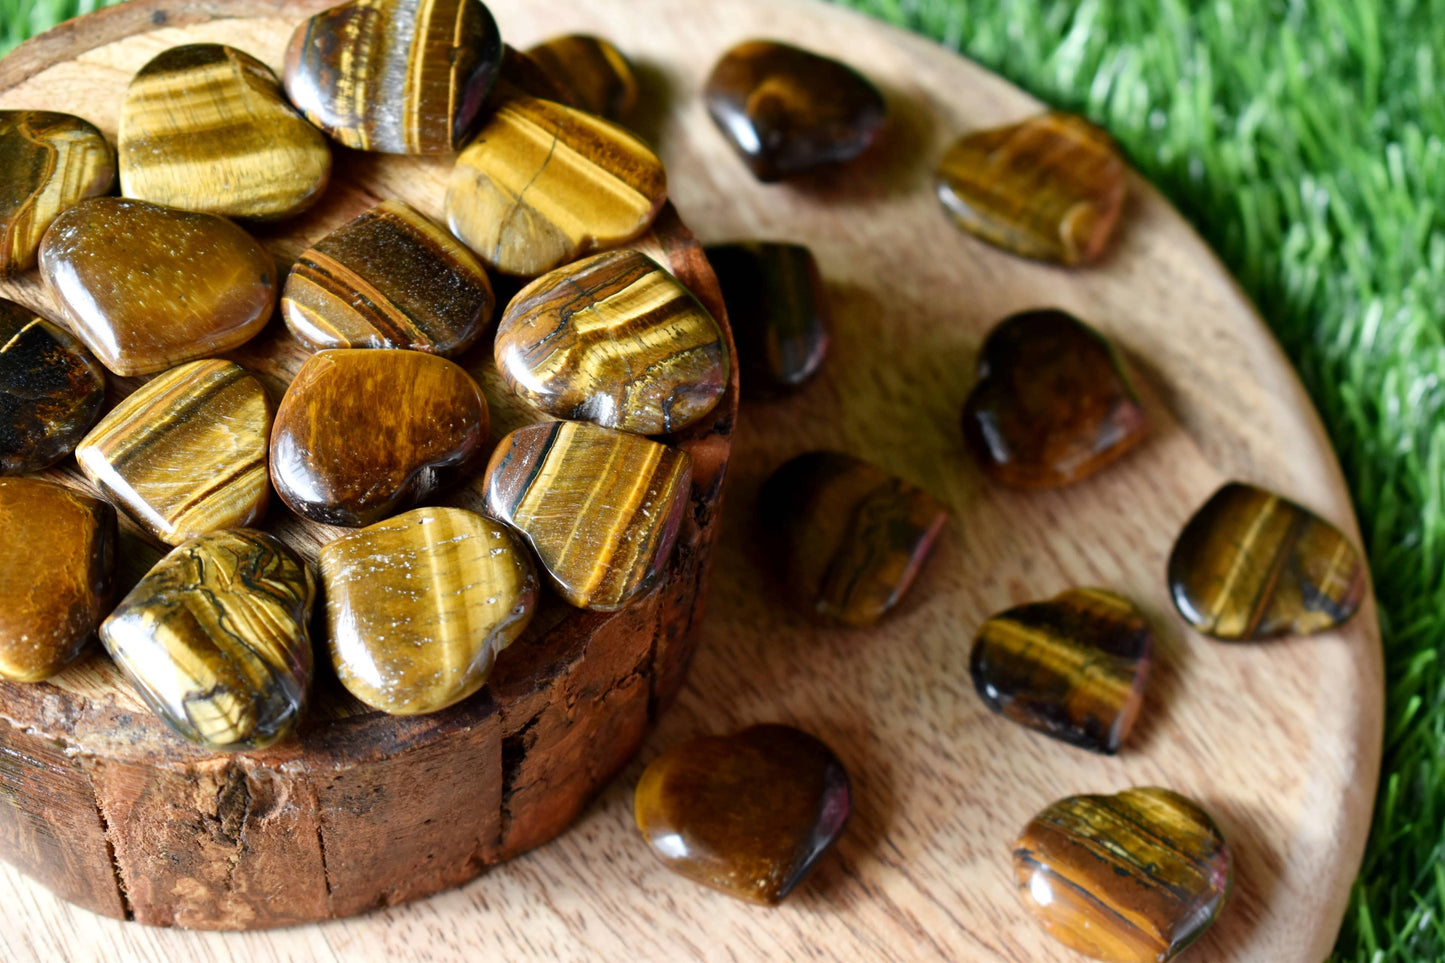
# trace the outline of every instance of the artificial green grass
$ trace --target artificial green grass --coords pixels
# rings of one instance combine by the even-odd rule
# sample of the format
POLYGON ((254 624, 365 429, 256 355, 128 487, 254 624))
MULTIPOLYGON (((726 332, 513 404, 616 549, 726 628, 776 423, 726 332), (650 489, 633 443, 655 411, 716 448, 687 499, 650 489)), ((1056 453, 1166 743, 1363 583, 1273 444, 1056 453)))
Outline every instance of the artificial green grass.
MULTIPOLYGON (((1445 961, 1445 586, 1445 336, 1445 105, 1440 58, 1445 57, 1445 0, 963 0, 836 0, 943 41, 1057 106, 1083 112, 1111 130, 1141 167, 1212 243, 1257 303, 1297 365, 1335 441, 1355 498, 1381 606, 1389 686, 1384 771, 1369 848, 1336 949, 1339 961, 1445 961)), ((102 3, 97 0, 0 0, 4 47, 102 3)))

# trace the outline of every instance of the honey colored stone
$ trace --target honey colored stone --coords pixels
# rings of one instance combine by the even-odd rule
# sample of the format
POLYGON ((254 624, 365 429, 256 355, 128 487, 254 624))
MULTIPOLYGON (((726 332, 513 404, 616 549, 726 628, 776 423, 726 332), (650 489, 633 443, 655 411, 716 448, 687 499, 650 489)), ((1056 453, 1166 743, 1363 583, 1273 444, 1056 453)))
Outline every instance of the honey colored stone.
POLYGON ((79 654, 109 608, 113 593, 116 556, 116 513, 106 502, 44 481, 24 478, 0 478, 0 678, 29 683, 52 677, 79 654))
POLYGON ((620 244, 646 231, 667 197, 666 176, 661 161, 642 141, 609 121, 558 103, 520 95, 503 101, 471 146, 462 152, 447 185, 446 212, 450 229, 491 267, 506 274, 533 277, 595 250, 620 244))
POLYGON ((403 201, 386 201, 332 232, 300 255, 287 279, 281 302, 282 314, 289 328, 301 339, 318 348, 403 348, 454 357, 473 345, 491 319, 495 301, 489 279, 477 258, 453 237, 403 201))
POLYGON ((976 689, 990 708, 1014 721, 1074 745, 1105 754, 1115 754, 1129 733, 1140 708, 1153 645, 1152 633, 1144 615, 1129 600, 1101 588, 1070 589, 1050 600, 1018 606, 985 621, 975 640, 969 667, 976 689))
POLYGON ((1019 893, 1026 907, 1055 939, 1085 956, 1117 963, 1159 963, 1176 957, 1215 921, 1231 889, 1233 862, 1229 847, 1212 818, 1193 801, 1161 788, 1134 788, 1113 796, 1074 796, 1052 804, 1031 821, 1015 844, 1013 858, 1019 893))
POLYGON ((1351 619, 1364 599, 1368 574, 1359 552, 1339 530, 1298 504, 1254 486, 1232 481, 1220 489, 1187 523, 1176 542, 1167 565, 1168 584, 1177 609, 1189 624, 1206 635, 1229 641, 1260 640, 1289 635, 1308 635, 1332 629, 1351 619))
POLYGON ((498 445, 486 470, 485 493, 487 512, 517 530, 537 554, 560 595, 574 606, 605 611, 620 609, 655 585, 670 557, 687 506, 691 481, 691 460, 686 453, 636 435, 608 430, 583 422, 557 422, 524 427, 509 434, 498 445))
POLYGON ((65 330, 49 322, 22 305, 0 298, 0 475, 40 471, 68 456, 99 415, 105 398, 105 372, 80 342, 65 330))
POLYGON ((313 657, 307 628, 314 599, 314 580, 310 570, 277 539, 262 532, 244 529, 206 533, 174 549, 151 569, 101 626, 100 634, 106 649, 149 707, 185 739, 208 749, 226 751, 261 749, 276 743, 292 732, 303 710, 313 672, 313 657))
POLYGON ((623 120, 637 104, 638 86, 631 66, 614 45, 604 39, 591 35, 573 34, 553 38, 528 50, 527 54, 564 94, 565 102, 594 114, 616 121, 623 120))
POLYGON ((144 375, 234 349, 258 334, 272 314, 276 297, 276 268, 268 252, 231 221, 209 214, 182 211, 138 200, 106 197, 86 200, 58 216, 41 245, 41 274, 78 335, 109 370, 121 376, 144 375))
POLYGON ((263 514, 269 497, 267 454, 273 408, 260 382, 242 367, 228 361, 210 360, 187 363, 157 376, 118 404, 80 443, 75 456, 86 476, 155 536, 173 547, 207 531, 249 526, 263 514))
POLYGON ((326 597, 330 655, 340 681, 359 700, 386 713, 409 715, 438 711, 471 696, 485 683, 498 653, 518 637, 531 620, 537 596, 537 579, 527 551, 500 522, 456 508, 419 508, 345 536, 322 547, 318 560, 326 597))
POLYGON ((756 725, 728 737, 702 737, 677 745, 654 759, 640 778, 634 797, 635 820, 645 840, 668 867, 683 876, 748 902, 776 905, 802 882, 843 830, 851 810, 851 788, 847 770, 827 746, 808 733, 783 725, 756 725))
POLYGON ((713 120, 759 180, 769 182, 804 174, 821 167, 844 163, 863 153, 874 141, 885 124, 888 106, 880 92, 867 78, 841 62, 786 44, 755 39, 735 46, 717 63, 707 81, 703 95, 713 120))
POLYGON ((589 421, 606 427, 650 435, 678 431, 700 420, 719 403, 727 387, 730 365, 725 338, 716 321, 684 285, 645 254, 629 250, 601 254, 558 269, 532 282, 514 297, 499 324, 494 347, 497 369, 512 390, 541 410, 557 417, 589 421))
POLYGON ((764 533, 773 544, 787 592, 800 611, 823 623, 862 626, 874 624, 902 600, 927 559, 949 516, 945 508, 930 494, 865 461, 837 452, 820 451, 799 455, 776 470, 762 489, 759 509, 764 533))
POLYGON ((113 152, 101 132, 91 124, 79 118, 63 113, 24 110, 0 112, 0 275, 11 275, 34 267, 41 239, 56 216, 82 199, 107 193, 114 183, 116 166, 113 152))
POLYGON ((503 48, 496 24, 486 5, 478 0, 352 0, 321 12, 301 24, 293 34, 286 53, 284 83, 291 100, 307 118, 347 147, 390 153, 423 154, 456 151, 469 141, 483 117, 482 108, 500 66, 503 48))
POLYGON ((1109 135, 1083 119, 1065 113, 1049 113, 1012 126, 975 132, 962 137, 944 155, 939 169, 937 190, 944 207, 959 227, 1005 250, 1026 257, 1073 266, 1097 260, 1107 248, 1126 198, 1126 166, 1109 135))
POLYGON ((322 351, 306 361, 280 403, 272 433, 270 469, 273 485, 284 502, 299 515, 327 524, 361 527, 408 508, 468 475, 484 456, 490 416, 482 390, 464 369, 444 358, 417 352, 361 349, 322 351))
POLYGON ((1033 489, 1057 487, 1080 481, 1110 465, 1140 443, 1147 436, 1147 418, 1114 347, 1101 333, 1060 310, 1042 310, 1019 313, 998 324, 985 341, 978 363, 979 382, 967 400, 962 418, 965 437, 983 471, 1000 484, 1033 489))

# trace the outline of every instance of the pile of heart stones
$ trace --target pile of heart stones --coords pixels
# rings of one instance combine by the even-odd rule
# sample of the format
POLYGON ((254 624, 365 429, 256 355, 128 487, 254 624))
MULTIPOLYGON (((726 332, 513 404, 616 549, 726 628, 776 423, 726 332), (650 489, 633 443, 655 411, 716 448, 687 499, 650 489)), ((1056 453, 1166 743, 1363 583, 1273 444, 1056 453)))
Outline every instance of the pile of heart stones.
MULTIPOLYGON (((39 271, 63 319, 0 300, 0 678, 36 682, 60 672, 95 632, 146 703, 187 740, 213 750, 259 750, 293 733, 314 675, 308 624, 320 573, 329 653, 339 680, 359 700, 389 714, 433 713, 477 693, 501 650, 523 633, 545 583, 574 607, 615 611, 651 589, 667 563, 689 495, 689 455, 652 437, 687 429, 719 404, 730 378, 726 336, 701 303, 659 263, 622 245, 646 231, 666 198, 666 175, 655 153, 617 123, 635 104, 639 88, 623 55, 600 38, 568 35, 522 53, 505 46, 484 4, 353 0, 301 23, 288 47, 284 84, 249 54, 213 43, 160 53, 128 85, 116 150, 84 119, 39 111, 0 112, 4 273, 39 271), (271 257, 243 227, 296 216, 326 191, 334 141, 361 151, 457 154, 445 197, 446 228, 393 199, 312 242, 281 283, 271 257), (488 400, 457 358, 486 332, 497 308, 489 273, 531 279, 500 313, 493 357, 506 386, 553 421, 517 429, 488 451, 488 400), (254 374, 220 356, 253 338, 271 319, 278 296, 283 323, 312 353, 275 409, 254 374), (315 570, 256 523, 273 491, 298 516, 354 530, 321 547, 315 570), (118 508, 171 551, 114 606, 118 508), (487 515, 425 504, 481 470, 487 515), (104 500, 30 476, 72 456, 104 500), (151 379, 106 412, 106 372, 151 379)), ((1165 960, 1190 944, 1217 916, 1232 883, 1231 853, 1214 820, 1195 803, 1163 788, 1057 801, 1026 826, 1013 851, 1021 897, 1055 938, 1100 960, 1165 960)), ((764 725, 674 746, 649 765, 635 792, 636 823, 659 857, 681 874, 754 902, 774 904, 795 888, 844 829, 852 799, 844 765, 819 739, 788 726, 764 725)), ((1033 310, 1002 320, 985 340, 961 432, 984 474, 1004 487, 1051 489, 1093 476, 1145 441, 1149 417, 1106 335, 1060 310, 1033 310)), ((868 626, 885 617, 907 592, 949 517, 939 500, 884 468, 844 453, 817 450, 787 461, 767 481, 760 521, 790 598, 809 616, 829 625, 868 626)), ((1166 573, 1179 614, 1199 632, 1234 642, 1320 632, 1348 620, 1364 596, 1364 565, 1342 533, 1297 504, 1248 484, 1229 483, 1200 508, 1177 539, 1166 573)), ((1089 751, 1118 753, 1143 702, 1154 631, 1138 606, 1107 588, 1081 587, 995 615, 979 628, 969 666, 980 698, 1004 717, 1089 751)), ((1080 118, 1054 113, 961 137, 941 159, 936 187, 945 212, 964 230, 1019 256, 1081 267, 1105 254, 1125 200, 1126 166, 1109 137, 1080 118)), ((872 83, 845 64, 779 42, 751 41, 729 50, 706 81, 706 108, 758 180, 796 179, 855 159, 887 132, 887 103, 872 83)), ((744 393, 755 400, 798 391, 825 363, 829 324, 828 291, 806 246, 758 240, 708 247, 736 335, 744 393)))

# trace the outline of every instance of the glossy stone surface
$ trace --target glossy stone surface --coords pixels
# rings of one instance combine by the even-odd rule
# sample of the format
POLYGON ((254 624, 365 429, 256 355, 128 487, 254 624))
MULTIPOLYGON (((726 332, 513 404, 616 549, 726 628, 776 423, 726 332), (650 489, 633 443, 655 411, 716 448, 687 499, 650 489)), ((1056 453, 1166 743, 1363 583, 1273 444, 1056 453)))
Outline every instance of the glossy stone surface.
POLYGON ((1161 788, 1134 788, 1113 796, 1076 796, 1054 803, 1033 819, 1015 843, 1013 857, 1019 895, 1028 909, 1055 939, 1088 957, 1120 963, 1156 963, 1174 958, 1215 922, 1232 884, 1232 857, 1225 840, 1211 817, 1189 799, 1161 788))
POLYGON ((435 712, 469 697, 485 683, 498 653, 516 639, 531 620, 537 597, 537 578, 528 552, 500 522, 462 509, 426 507, 414 510, 332 541, 321 549, 318 560, 325 591, 330 654, 339 679, 360 701, 387 713, 407 715, 435 712))
POLYGON ((313 355, 301 368, 278 408, 271 439, 271 480, 279 496, 294 512, 318 522, 355 527, 368 525, 411 506, 465 477, 484 458, 489 422, 488 408, 480 387, 464 369, 444 358, 411 351, 373 350, 332 350, 313 355))
POLYGON ((1127 737, 1140 708, 1153 645, 1152 633, 1144 614, 1127 599, 1101 588, 1080 588, 1067 591, 1049 600, 1017 606, 987 620, 975 639, 969 666, 976 690, 990 708, 1012 720, 1069 743, 1100 753, 1115 754, 1127 737))
POLYGON ((260 332, 273 312, 276 296, 276 272, 271 256, 252 238, 229 220, 209 214, 182 211, 132 199, 92 198, 74 206, 56 219, 41 246, 40 265, 46 284, 64 310, 76 333, 109 370, 123 376, 151 374, 184 362, 201 359, 236 348, 260 332))
POLYGON ((82 199, 107 193, 114 182, 116 166, 112 149, 97 127, 77 117, 53 111, 0 111, 0 275, 10 275, 33 268, 42 237, 56 216, 82 199))
POLYGON ((708 414, 724 396, 731 366, 724 334, 710 314, 683 284, 646 255, 630 250, 605 253, 561 268, 535 280, 515 296, 498 324, 494 352, 498 371, 511 389, 539 409, 560 418, 590 421, 601 426, 651 435, 681 430, 708 414))
POLYGON ((63 328, 50 323, 22 305, 0 298, 0 475, 40 471, 68 456, 99 415, 105 398, 105 372, 81 343, 63 328))
POLYGON ((604 429, 584 422, 556 422, 524 427, 509 434, 497 445, 487 468, 485 483, 486 512, 516 529, 535 551, 559 594, 573 606, 606 611, 621 608, 653 587, 669 559, 690 497, 691 459, 686 453, 636 435, 604 429))
POLYGON ((117 527, 115 510, 105 502, 41 480, 22 478, 0 478, 0 678, 23 682, 39 681, 57 673, 80 652, 109 608, 114 590, 117 527))
POLYGON ((1013 315, 994 328, 981 349, 978 365, 979 381, 966 402, 963 415, 964 436, 982 469, 996 482, 1018 488, 1052 488, 1080 481, 1105 468, 1135 447, 1147 436, 1147 418, 1113 345, 1097 331, 1060 310, 1038 310, 1013 315))
POLYGON ((292 732, 303 710, 313 672, 313 657, 307 628, 315 593, 312 572, 276 538, 258 531, 244 529, 207 533, 174 549, 151 569, 100 627, 105 647, 147 705, 183 737, 207 749, 229 751, 265 748, 292 732))
POLYGON ((353 0, 320 12, 297 27, 288 46, 283 77, 291 101, 312 122, 348 148, 391 153, 423 154, 456 151, 470 140, 483 116, 482 106, 501 66, 502 46, 496 23, 486 5, 478 0, 353 0))
POLYGON ((634 797, 635 820, 646 841, 669 868, 690 879, 746 901, 768 905, 777 904, 802 882, 843 830, 851 809, 851 785, 844 766, 824 743, 803 731, 783 725, 756 725, 727 737, 700 737, 675 746, 654 759, 640 778, 634 797))
POLYGON ((1228 641, 1259 640, 1289 635, 1308 635, 1333 629, 1353 617, 1364 598, 1368 575, 1360 553, 1339 530, 1302 506, 1253 485, 1231 482, 1222 487, 1188 522, 1176 541, 1168 563, 1167 578, 1175 606, 1189 624, 1204 634, 1228 641))
POLYGON ((800 611, 825 624, 865 626, 876 622, 901 602, 928 557, 949 516, 935 497, 874 465, 841 452, 817 451, 795 457, 772 473, 758 499, 763 533, 770 540, 788 594, 800 611))
POLYGON ((631 65, 615 46, 606 40, 592 35, 573 34, 553 38, 526 51, 528 55, 562 92, 565 102, 594 114, 616 121, 623 120, 637 103, 638 87, 631 65))
POLYGON ((705 251, 718 279, 737 346, 743 394, 753 398, 767 398, 791 392, 819 372, 827 353, 831 320, 830 300, 812 251, 803 245, 771 242, 742 242, 708 246, 705 251))
POLYGON ((451 235, 402 201, 386 201, 327 235, 299 256, 287 278, 280 307, 287 326, 301 339, 316 348, 403 348, 454 357, 473 345, 491 319, 495 301, 489 279, 477 258, 451 235))
POLYGON ((220 359, 187 363, 157 376, 119 403, 80 443, 75 456, 86 476, 157 538, 173 547, 207 531, 249 526, 263 514, 268 500, 267 450, 273 409, 261 383, 241 366, 220 359))
POLYGON ((845 64, 787 44, 754 39, 731 48, 715 66, 705 85, 704 98, 713 120, 760 181, 769 182, 800 175, 820 167, 848 162, 865 151, 875 140, 886 121, 887 105, 880 92, 868 79, 845 64))
POLYGON ((493 268, 505 274, 534 277, 599 248, 617 245, 641 234, 648 228, 667 197, 666 175, 660 160, 642 141, 609 121, 555 102, 518 95, 502 102, 471 145, 460 154, 447 186, 446 211, 450 230, 493 268))
POLYGON ((1081 265, 1098 259, 1106 250, 1122 209, 1127 191, 1125 164, 1109 135, 1078 116, 1051 112, 1015 125, 969 133, 957 141, 944 156, 939 167, 937 190, 945 209, 960 228, 1016 255, 1068 265, 1081 265))

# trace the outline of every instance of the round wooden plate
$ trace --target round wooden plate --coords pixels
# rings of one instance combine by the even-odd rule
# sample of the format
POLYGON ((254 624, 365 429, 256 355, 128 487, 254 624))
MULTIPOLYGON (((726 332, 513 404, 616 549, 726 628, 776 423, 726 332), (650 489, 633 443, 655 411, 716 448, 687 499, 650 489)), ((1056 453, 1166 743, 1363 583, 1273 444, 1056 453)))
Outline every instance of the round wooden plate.
MULTIPOLYGON (((1314 963, 1329 953, 1365 841, 1381 755, 1383 661, 1373 600, 1341 632, 1258 645, 1225 645, 1194 635, 1171 610, 1164 582, 1165 557, 1183 521, 1226 479, 1269 486, 1311 507, 1359 541, 1345 485, 1316 413, 1267 328, 1205 245, 1155 191, 1136 177, 1117 248, 1101 266, 1074 273, 1018 260, 957 233, 932 195, 932 167, 957 133, 1026 117, 1040 105, 999 79, 923 40, 809 0, 587 0, 497 0, 491 5, 509 43, 522 48, 557 32, 597 31, 639 62, 653 111, 636 125, 661 147, 677 208, 704 241, 766 236, 808 243, 818 256, 835 304, 834 351, 822 378, 791 400, 743 407, 734 436, 729 515, 719 541, 707 622, 688 685, 637 759, 563 837, 452 892, 352 920, 266 933, 196 934, 129 926, 74 909, 8 869, 0 871, 1 955, 177 959, 449 959, 489 952, 505 958, 634 959, 810 957, 1037 961, 1078 959, 1043 935, 1014 895, 1009 843, 1033 813, 1060 796, 1160 784, 1195 797, 1217 816, 1238 857, 1233 900, 1189 959, 1314 963), (744 905, 673 876, 643 847, 631 821, 631 790, 646 758, 684 738, 775 719, 823 736, 853 772, 857 807, 848 831, 806 884, 776 910, 744 905), (1091 481, 1054 493, 1008 493, 985 482, 964 451, 958 421, 980 342, 991 325, 1014 310, 1055 304, 1094 322, 1123 348, 1144 392, 1155 430, 1143 448, 1091 481), (885 464, 947 499, 956 518, 903 608, 874 631, 814 629, 781 606, 750 526, 759 485, 786 456, 815 447, 843 448, 885 464), (1076 585, 1103 585, 1135 598, 1155 619, 1160 646, 1144 716, 1122 755, 1103 759, 1028 732, 988 712, 971 689, 966 659, 975 629, 990 613, 1076 585), (881 146, 848 168, 798 185, 759 186, 713 128, 698 98, 706 72, 724 48, 754 35, 792 40, 853 63, 888 94, 893 124, 881 146)), ((117 86, 160 48, 197 39, 231 42, 274 64, 294 23, 322 3, 174 5, 138 0, 31 43, 0 71, 3 106, 41 106, 45 90, 109 73, 117 86)), ((104 122, 108 104, 80 113, 104 122)))

